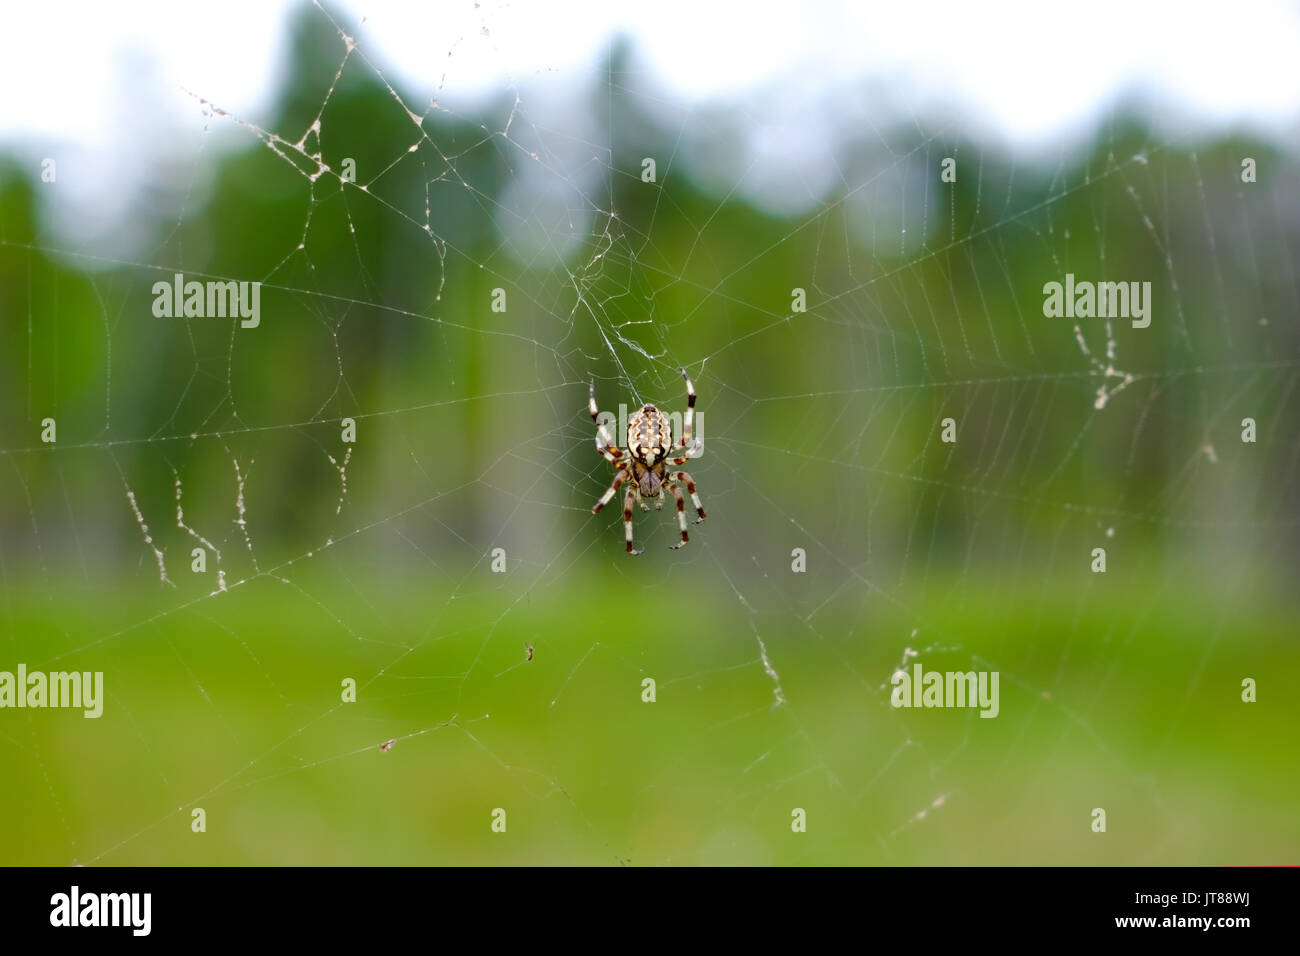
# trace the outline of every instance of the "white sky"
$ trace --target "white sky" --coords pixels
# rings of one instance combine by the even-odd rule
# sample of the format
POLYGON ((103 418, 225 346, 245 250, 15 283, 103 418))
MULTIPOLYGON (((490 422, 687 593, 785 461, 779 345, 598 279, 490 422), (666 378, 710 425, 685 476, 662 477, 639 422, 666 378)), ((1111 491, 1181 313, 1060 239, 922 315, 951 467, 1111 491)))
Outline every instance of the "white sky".
MULTIPOLYGON (((339 5, 356 19, 367 17, 357 36, 365 49, 404 79, 422 87, 435 86, 447 71, 447 88, 464 96, 550 71, 578 72, 596 62, 614 31, 627 33, 666 89, 687 100, 731 97, 786 79, 835 89, 865 77, 894 77, 919 105, 930 98, 969 104, 1012 135, 1033 135, 1069 127, 1124 89, 1142 86, 1214 122, 1294 123, 1300 112, 1300 4, 1265 0, 1216 4, 1165 0, 1081 0, 1077 2, 834 2, 810 0, 780 4, 653 0, 619 3, 611 0, 378 2, 349 1, 339 5)), ((0 62, 0 135, 37 134, 95 140, 137 104, 119 99, 144 75, 158 83, 160 101, 186 108, 173 94, 184 87, 246 114, 272 92, 281 63, 287 18, 296 5, 282 0, 229 0, 189 3, 140 0, 118 4, 46 1, 11 5, 4 18, 8 42, 0 62)))
MULTIPOLYGON (((661 95, 688 105, 737 103, 763 123, 749 144, 752 159, 790 162, 771 142, 799 129, 824 136, 829 124, 853 122, 852 92, 887 83, 888 107, 907 118, 962 123, 967 131, 1002 139, 1027 152, 1086 135, 1098 115, 1122 95, 1140 97, 1156 120, 1215 129, 1240 128, 1294 144, 1300 125, 1300 4, 1261 0, 1216 4, 1167 0, 1081 0, 1061 3, 918 0, 847 3, 813 0, 780 4, 654 0, 368 2, 351 0, 332 7, 354 23, 360 48, 398 87, 465 111, 506 83, 554 110, 552 92, 588 84, 613 35, 626 34, 661 95)), ((76 172, 75 203, 97 196, 103 225, 120 216, 148 158, 175 148, 204 123, 193 93, 254 121, 263 118, 285 69, 287 25, 300 4, 276 0, 96 3, 43 1, 13 4, 5 11, 6 46, 0 61, 0 150, 16 148, 23 156, 57 155, 76 172), (117 209, 103 187, 119 183, 117 209)))

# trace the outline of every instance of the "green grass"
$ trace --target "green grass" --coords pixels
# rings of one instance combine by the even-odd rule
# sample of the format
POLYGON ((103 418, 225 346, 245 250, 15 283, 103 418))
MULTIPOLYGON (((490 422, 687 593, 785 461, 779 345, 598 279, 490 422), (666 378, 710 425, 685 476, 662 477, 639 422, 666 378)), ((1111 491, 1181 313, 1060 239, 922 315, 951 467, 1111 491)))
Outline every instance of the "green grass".
POLYGON ((102 669, 109 697, 99 721, 66 711, 0 710, 0 864, 215 864, 1174 863, 1295 863, 1300 846, 1297 679, 1300 675, 1292 606, 1235 604, 1226 587, 1147 593, 1108 578, 1010 598, 1007 579, 980 572, 930 576, 925 593, 835 600, 800 618, 787 597, 747 609, 716 576, 672 588, 671 626, 630 627, 630 603, 619 575, 577 592, 495 590, 446 600, 419 583, 307 565, 287 584, 266 579, 158 616, 188 598, 136 582, 95 589, 38 582, 7 589, 0 669, 102 669), (972 711, 891 709, 886 683, 905 646, 917 648, 927 669, 970 669, 976 659, 1001 672, 1001 716, 985 721, 972 711), (783 706, 760 660, 759 637, 779 677, 783 706), (361 685, 357 703, 341 703, 340 682, 349 676, 361 685), (1240 702, 1240 679, 1259 681, 1258 703, 1240 702), (1088 828, 1093 807, 1108 811, 1106 834, 1088 828), (808 832, 790 832, 794 807, 807 810, 808 832), (207 811, 206 833, 190 832, 194 806, 207 811), (640 700, 645 676, 657 679, 657 702, 640 700), (492 809, 508 813, 505 834, 490 831, 492 809))

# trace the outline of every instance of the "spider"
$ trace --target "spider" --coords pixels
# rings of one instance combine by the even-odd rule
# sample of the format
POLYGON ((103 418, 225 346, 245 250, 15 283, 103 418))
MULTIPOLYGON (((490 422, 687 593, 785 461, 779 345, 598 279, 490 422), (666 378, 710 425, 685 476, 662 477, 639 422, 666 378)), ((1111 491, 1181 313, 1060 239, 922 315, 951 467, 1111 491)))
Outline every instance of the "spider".
POLYGON ((628 419, 626 452, 618 447, 599 418, 593 381, 589 391, 589 411, 597 427, 596 450, 615 467, 617 473, 611 485, 592 508, 593 514, 599 513, 626 482, 627 486, 623 500, 623 516, 627 553, 634 556, 643 553, 633 545, 632 509, 635 501, 644 512, 650 509, 643 499, 656 499, 656 510, 662 508, 665 488, 670 489, 675 497, 681 541, 669 547, 677 550, 689 542, 683 496, 678 482, 684 482, 698 515, 697 525, 706 517, 692 477, 684 471, 669 471, 667 467, 683 465, 703 444, 692 435, 696 394, 684 367, 681 371, 687 390, 687 408, 683 421, 683 433, 676 449, 687 449, 682 455, 670 458, 669 453, 674 449, 671 424, 667 416, 653 405, 645 405, 628 419))

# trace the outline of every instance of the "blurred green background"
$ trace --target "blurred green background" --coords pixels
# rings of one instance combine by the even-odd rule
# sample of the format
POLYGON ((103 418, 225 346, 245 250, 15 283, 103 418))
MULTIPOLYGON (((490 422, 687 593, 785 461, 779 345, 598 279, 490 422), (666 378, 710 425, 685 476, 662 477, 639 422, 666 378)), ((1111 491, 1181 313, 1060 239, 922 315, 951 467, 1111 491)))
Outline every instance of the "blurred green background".
POLYGON ((715 124, 753 119, 664 112, 621 44, 591 83, 589 139, 541 122, 513 92, 471 116, 392 87, 313 11, 300 17, 281 99, 264 126, 217 116, 178 215, 161 198, 137 211, 147 245, 116 262, 56 239, 44 213, 39 168, 15 153, 0 168, 0 667, 104 671, 108 699, 99 721, 68 711, 0 710, 0 864, 202 864, 1289 863, 1300 846, 1296 619, 1300 212, 1296 160, 1246 136, 1206 142, 1114 113, 1084 152, 1042 163, 919 122, 856 141, 838 159, 843 188, 811 212, 782 218, 731 195, 745 168, 693 167, 676 148, 715 124), (677 553, 672 509, 635 517, 642 558, 625 558, 617 509, 589 514, 612 471, 595 453, 584 401, 592 379, 601 405, 683 407, 682 364, 699 390, 705 453, 691 468, 710 516, 677 553), (262 282, 260 327, 153 317, 151 285, 174 274, 262 282), (1152 282, 1152 327, 1043 318, 1042 285, 1064 277, 1152 282), (889 675, 916 661, 933 670, 998 670, 1001 714, 890 708, 889 675), (957 182, 939 182, 940 160, 957 157, 957 182), (1259 182, 1241 182, 1241 157, 1257 159, 1259 182), (944 417, 957 421, 957 444, 939 442, 944 417), (339 182, 344 157, 356 160, 357 183, 339 182), (45 417, 57 419, 57 444, 39 439, 45 417), (642 158, 657 157, 657 182, 642 181, 642 158), (1095 547, 1107 549, 1107 573, 1090 572, 1095 547), (1107 833, 1090 831, 1094 807, 1107 810, 1107 833), (791 832, 792 809, 807 810, 807 833, 791 832), (1245 677, 1258 681, 1258 702, 1240 701, 1245 677), (1240 441, 1244 417, 1256 419, 1258 442, 1240 441), (793 288, 806 289, 808 312, 791 312, 793 288), (356 419, 356 444, 341 441, 343 417, 356 419), (192 808, 206 810, 207 832, 191 832, 192 808), (506 809, 507 832, 491 832, 492 809, 506 809), (345 677, 359 685, 355 704, 339 699, 345 677))

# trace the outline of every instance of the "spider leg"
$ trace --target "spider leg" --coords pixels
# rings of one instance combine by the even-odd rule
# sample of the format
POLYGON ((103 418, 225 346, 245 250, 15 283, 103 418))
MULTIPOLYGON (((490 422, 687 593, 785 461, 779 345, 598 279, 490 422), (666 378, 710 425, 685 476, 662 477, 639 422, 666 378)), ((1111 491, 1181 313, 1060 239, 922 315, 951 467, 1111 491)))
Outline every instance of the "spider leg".
POLYGON ((698 517, 695 523, 699 523, 706 519, 706 515, 702 503, 696 491, 696 487, 692 477, 687 472, 675 472, 675 478, 686 483, 688 492, 691 497, 693 505, 697 511, 698 517))
POLYGON ((676 501, 676 512, 682 541, 669 547, 672 549, 679 549, 687 544, 689 539, 686 523, 685 508, 682 492, 679 486, 675 483, 671 483, 670 486, 676 501))
POLYGON ((683 422, 683 432, 680 442, 680 447, 686 447, 693 444, 693 424, 696 395, 694 388, 685 368, 680 369, 686 385, 687 393, 687 408, 683 422))
POLYGON ((697 439, 692 441, 691 445, 684 455, 668 460, 669 463, 674 466, 680 466, 690 460, 702 447, 702 443, 697 439))
POLYGON ((597 426, 597 434, 595 440, 597 451, 611 463, 617 462, 623 457, 623 453, 614 442, 603 423, 599 419, 599 414, 594 395, 594 381, 589 385, 589 412, 594 422, 597 426))
POLYGON ((634 548, 633 541, 632 506, 636 496, 636 487, 633 483, 628 488, 624 496, 624 520, 626 545, 627 553, 632 556, 639 555, 642 551, 634 548))
POLYGON ((594 514, 599 513, 602 508, 614 497, 620 487, 628 477, 628 473, 625 469, 621 467, 612 483, 593 507, 591 512, 594 514))

